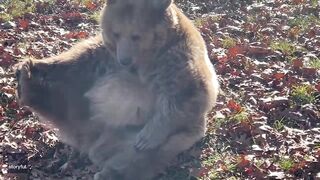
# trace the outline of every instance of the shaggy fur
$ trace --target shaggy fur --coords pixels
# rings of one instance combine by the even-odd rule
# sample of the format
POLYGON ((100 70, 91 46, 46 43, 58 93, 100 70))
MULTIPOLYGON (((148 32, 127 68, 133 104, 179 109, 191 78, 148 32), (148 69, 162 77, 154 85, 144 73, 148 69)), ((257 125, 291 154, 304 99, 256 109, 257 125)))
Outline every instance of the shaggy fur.
POLYGON ((90 159, 102 169, 94 176, 94 180, 116 179, 130 180, 134 178, 139 180, 150 179, 166 167, 171 160, 179 153, 189 148, 204 136, 206 124, 205 116, 215 103, 219 87, 216 75, 208 56, 204 41, 200 34, 189 19, 169 0, 109 0, 102 12, 101 26, 102 30, 101 36, 80 43, 67 52, 55 57, 39 61, 33 60, 20 64, 17 72, 19 81, 18 96, 21 103, 30 107, 45 119, 54 122, 64 135, 66 142, 88 154, 90 159))

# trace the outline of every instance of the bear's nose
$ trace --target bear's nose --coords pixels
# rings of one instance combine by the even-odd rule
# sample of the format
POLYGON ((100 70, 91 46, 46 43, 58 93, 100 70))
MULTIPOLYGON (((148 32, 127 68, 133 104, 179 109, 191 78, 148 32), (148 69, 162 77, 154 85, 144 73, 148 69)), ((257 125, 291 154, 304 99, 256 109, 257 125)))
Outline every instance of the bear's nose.
POLYGON ((132 58, 121 58, 120 60, 119 58, 119 63, 124 66, 128 66, 132 64, 132 58))

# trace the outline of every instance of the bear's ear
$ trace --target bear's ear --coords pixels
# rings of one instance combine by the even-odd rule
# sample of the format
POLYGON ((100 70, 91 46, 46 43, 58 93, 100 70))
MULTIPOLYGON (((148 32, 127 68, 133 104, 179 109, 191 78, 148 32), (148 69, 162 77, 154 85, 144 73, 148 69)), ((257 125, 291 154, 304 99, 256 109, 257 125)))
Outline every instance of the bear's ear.
POLYGON ((174 0, 151 0, 152 2, 152 6, 157 10, 160 12, 164 12, 171 4, 173 1, 174 0))

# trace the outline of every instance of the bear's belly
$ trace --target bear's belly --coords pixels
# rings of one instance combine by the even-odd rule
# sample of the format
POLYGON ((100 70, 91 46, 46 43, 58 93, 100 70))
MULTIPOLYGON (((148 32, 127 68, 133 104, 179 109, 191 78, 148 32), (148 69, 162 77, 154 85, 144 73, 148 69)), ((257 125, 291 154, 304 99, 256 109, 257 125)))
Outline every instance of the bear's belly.
POLYGON ((98 80, 94 86, 85 95, 89 100, 91 116, 91 120, 97 121, 101 121, 105 122, 107 126, 115 127, 134 126, 140 126, 145 124, 148 119, 149 115, 152 111, 153 107, 153 102, 154 98, 148 88, 143 85, 137 77, 133 75, 131 76, 124 72, 114 74, 105 76, 98 80))

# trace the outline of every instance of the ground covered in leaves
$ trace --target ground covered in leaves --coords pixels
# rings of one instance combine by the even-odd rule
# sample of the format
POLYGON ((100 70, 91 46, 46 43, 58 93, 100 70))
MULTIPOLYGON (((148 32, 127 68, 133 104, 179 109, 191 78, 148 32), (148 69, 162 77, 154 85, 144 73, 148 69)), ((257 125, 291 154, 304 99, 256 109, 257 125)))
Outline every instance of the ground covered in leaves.
MULTIPOLYGON (((158 180, 212 179, 320 179, 320 13, 320 3, 316 0, 176 0, 177 4, 192 18, 206 40, 211 60, 214 64, 219 77, 222 91, 216 106, 208 116, 208 131, 206 137, 188 152, 182 154, 172 166, 158 180)), ((1 165, 0 178, 9 178, 34 179, 90 179, 97 169, 91 165, 79 167, 74 165, 66 167, 62 173, 52 173, 52 165, 62 165, 61 159, 66 159, 70 152, 69 147, 59 142, 55 133, 56 129, 42 123, 27 109, 18 106, 14 96, 15 81, 12 66, 25 57, 33 57, 39 59, 55 55, 70 48, 76 42, 95 34, 99 27, 97 22, 103 2, 96 0, 0 0, 0 139, 1 165), (11 173, 7 163, 8 152, 19 152, 25 156, 31 169, 28 175, 11 173)))

